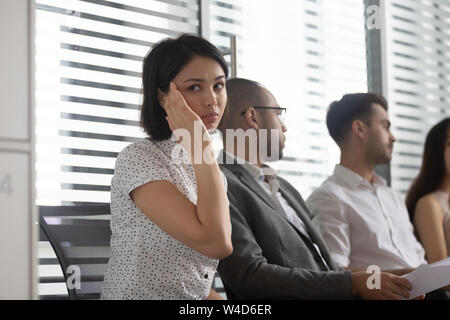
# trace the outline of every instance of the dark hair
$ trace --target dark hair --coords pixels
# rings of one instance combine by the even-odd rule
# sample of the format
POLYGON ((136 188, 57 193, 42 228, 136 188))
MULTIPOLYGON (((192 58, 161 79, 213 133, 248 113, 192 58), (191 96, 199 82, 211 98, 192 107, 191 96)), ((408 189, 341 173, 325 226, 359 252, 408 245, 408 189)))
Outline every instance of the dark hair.
POLYGON ((260 83, 252 80, 241 78, 233 78, 228 80, 226 85, 227 97, 227 106, 223 116, 217 128, 224 134, 227 129, 236 129, 238 119, 243 119, 240 115, 244 108, 256 105, 260 103, 261 89, 264 88, 260 83))
POLYGON ((420 198, 429 193, 434 191, 442 184, 446 168, 445 166, 444 153, 447 137, 450 127, 450 118, 445 118, 430 129, 426 137, 421 168, 417 177, 413 182, 406 196, 406 203, 411 221, 413 222, 414 218, 414 213, 416 205, 420 198))
POLYGON ((217 61, 221 66, 227 79, 228 75, 228 68, 226 62, 217 48, 206 40, 194 35, 184 34, 175 39, 166 39, 159 42, 152 48, 144 59, 142 80, 143 82, 143 102, 141 110, 141 126, 153 139, 162 140, 170 138, 172 133, 166 120, 166 112, 161 106, 158 99, 158 89, 164 92, 168 91, 170 83, 185 66, 196 56, 208 57, 217 61))
POLYGON ((372 104, 380 104, 387 112, 388 108, 388 105, 384 97, 373 93, 355 93, 353 94, 347 94, 342 97, 341 100, 332 102, 329 107, 326 118, 326 122, 329 133, 335 142, 339 145, 346 139, 348 133, 350 132, 353 121, 358 119, 369 125, 370 125, 370 118, 373 112, 372 104))

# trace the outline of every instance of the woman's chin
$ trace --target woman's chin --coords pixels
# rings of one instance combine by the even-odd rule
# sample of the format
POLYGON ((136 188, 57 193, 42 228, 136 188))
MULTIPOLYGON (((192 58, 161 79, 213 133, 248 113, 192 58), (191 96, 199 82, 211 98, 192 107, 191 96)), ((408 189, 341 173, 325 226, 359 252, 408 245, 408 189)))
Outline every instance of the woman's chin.
POLYGON ((215 132, 216 128, 217 130, 218 124, 219 123, 211 122, 204 122, 204 124, 209 133, 214 132, 215 132))

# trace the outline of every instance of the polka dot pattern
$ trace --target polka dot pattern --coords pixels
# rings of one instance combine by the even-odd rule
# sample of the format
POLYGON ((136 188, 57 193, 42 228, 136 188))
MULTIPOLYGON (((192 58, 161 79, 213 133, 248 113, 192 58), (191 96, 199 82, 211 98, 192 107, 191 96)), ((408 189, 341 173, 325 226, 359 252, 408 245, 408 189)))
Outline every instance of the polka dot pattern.
MULTIPOLYGON (((170 140, 159 141, 148 139, 143 139, 126 147, 117 157, 114 175, 111 184, 111 255, 105 273, 102 294, 102 299, 203 299, 208 297, 218 261, 199 253, 175 239, 161 229, 139 210, 130 197, 130 192, 140 186, 152 181, 165 180, 172 182, 195 206, 197 202, 197 188, 193 166, 189 163, 177 164, 172 161, 172 152, 178 144, 170 140)), ((225 175, 223 180, 226 187, 225 175)))

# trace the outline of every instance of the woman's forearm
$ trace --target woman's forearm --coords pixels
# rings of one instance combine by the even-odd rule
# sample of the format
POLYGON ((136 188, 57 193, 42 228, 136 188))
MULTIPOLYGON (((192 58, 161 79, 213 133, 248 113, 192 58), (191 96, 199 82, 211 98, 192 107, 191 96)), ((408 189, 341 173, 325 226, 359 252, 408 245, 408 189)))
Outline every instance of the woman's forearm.
POLYGON ((196 207, 199 223, 207 229, 207 236, 212 245, 215 244, 227 251, 231 251, 231 226, 229 213, 228 202, 224 185, 223 178, 213 152, 211 142, 207 141, 202 144, 202 149, 204 157, 200 163, 193 163, 194 170, 197 184, 197 205, 196 207))

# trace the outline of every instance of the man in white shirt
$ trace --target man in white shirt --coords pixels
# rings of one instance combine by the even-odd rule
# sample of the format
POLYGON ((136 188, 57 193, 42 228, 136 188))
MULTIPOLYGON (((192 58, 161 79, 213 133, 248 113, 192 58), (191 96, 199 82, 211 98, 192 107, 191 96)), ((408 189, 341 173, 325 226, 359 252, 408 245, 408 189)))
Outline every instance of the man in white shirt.
POLYGON ((383 97, 368 93, 346 94, 342 99, 331 104, 327 114, 327 126, 330 134, 341 150, 340 164, 336 166, 334 172, 307 200, 308 207, 318 216, 321 232, 335 262, 341 267, 353 270, 364 269, 371 265, 377 265, 380 269, 401 274, 426 263, 424 256, 424 250, 414 235, 406 207, 399 194, 389 187, 384 179, 374 173, 375 165, 390 163, 395 139, 390 130, 387 103, 383 97))
POLYGON ((308 209, 303 199, 296 189, 267 166, 267 162, 281 159, 285 141, 284 133, 287 129, 282 119, 283 111, 274 97, 266 88, 251 80, 235 78, 227 81, 228 106, 219 126, 224 136, 224 152, 219 156, 221 169, 227 178, 228 184, 227 194, 229 199, 232 230, 233 254, 220 261, 218 268, 229 299, 344 299, 356 296, 366 299, 400 299, 408 296, 411 284, 400 277, 381 271, 380 287, 375 290, 366 285, 370 274, 365 271, 353 272, 337 268, 319 232, 317 219, 308 209), (244 139, 243 148, 239 148, 238 135, 233 135, 239 130, 248 134, 244 139), (252 150, 254 146, 260 147, 252 157, 252 150), (257 139, 252 142, 251 135, 252 131, 257 139))

